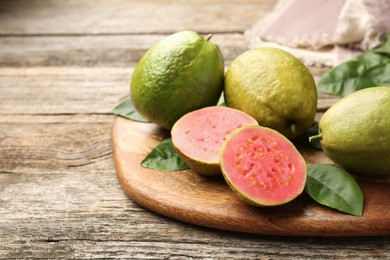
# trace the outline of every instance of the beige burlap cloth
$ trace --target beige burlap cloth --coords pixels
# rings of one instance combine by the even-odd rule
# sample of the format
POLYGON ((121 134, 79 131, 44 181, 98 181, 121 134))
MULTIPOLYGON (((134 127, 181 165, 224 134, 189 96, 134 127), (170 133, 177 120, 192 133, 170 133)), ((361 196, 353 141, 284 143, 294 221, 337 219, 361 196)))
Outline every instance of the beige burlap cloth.
POLYGON ((386 34, 390 29, 390 0, 279 0, 271 13, 255 24, 245 33, 251 48, 270 46, 281 48, 293 54, 311 66, 324 66, 333 67, 363 52, 371 49, 379 45, 384 41, 386 34))

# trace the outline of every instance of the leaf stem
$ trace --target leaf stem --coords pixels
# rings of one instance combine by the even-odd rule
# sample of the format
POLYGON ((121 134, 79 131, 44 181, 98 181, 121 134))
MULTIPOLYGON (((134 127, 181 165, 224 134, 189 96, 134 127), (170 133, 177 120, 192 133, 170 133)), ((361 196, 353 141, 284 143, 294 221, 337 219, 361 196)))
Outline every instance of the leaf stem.
POLYGON ((322 140, 322 133, 319 133, 319 134, 312 136, 309 137, 309 142, 315 141, 319 141, 322 140))

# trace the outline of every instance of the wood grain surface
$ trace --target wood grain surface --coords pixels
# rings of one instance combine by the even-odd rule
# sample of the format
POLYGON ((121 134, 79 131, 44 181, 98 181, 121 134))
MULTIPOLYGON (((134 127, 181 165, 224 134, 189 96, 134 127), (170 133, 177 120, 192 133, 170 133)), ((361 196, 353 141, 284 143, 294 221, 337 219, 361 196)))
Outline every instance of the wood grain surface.
MULTIPOLYGON (((167 132, 151 123, 141 123, 117 117, 113 125, 113 155, 119 180, 123 188, 132 199, 141 205, 155 212, 183 221, 202 226, 225 230, 249 233, 286 236, 311 236, 328 237, 377 236, 390 235, 390 218, 386 217, 390 214, 390 184, 377 182, 363 181, 359 183, 364 194, 365 203, 363 217, 358 217, 345 214, 320 206, 304 194, 297 199, 287 204, 276 207, 261 208, 252 206, 240 200, 232 191, 221 177, 212 178, 201 176, 192 170, 178 171, 158 171, 140 166, 141 162, 152 149, 167 136, 167 132)), ((311 148, 299 147, 307 163, 332 163, 322 152, 311 148)))
POLYGON ((102 0, 94 1, 89 0, 81 4, 76 0, 71 0, 64 3, 53 0, 44 1, 36 0, 27 1, 19 0, 3 1, 0 10, 2 14, 0 18, 0 35, 56 35, 60 34, 73 35, 97 35, 102 34, 106 35, 119 34, 167 34, 186 29, 191 29, 201 33, 211 33, 242 32, 251 26, 261 17, 271 10, 276 2, 275 0, 232 0, 228 1, 216 0, 212 1, 204 0, 191 1, 181 0, 177 1, 165 0, 159 1, 153 0, 147 1, 129 0, 131 1, 116 0, 106 1, 102 0))
MULTIPOLYGON (((341 238, 286 237, 240 233, 218 230, 177 221, 148 210, 129 199, 119 184, 112 156, 111 131, 115 116, 110 113, 114 107, 128 97, 130 78, 136 62, 146 49, 165 36, 183 28, 197 30, 204 34, 213 33, 213 40, 219 44, 228 65, 235 56, 247 49, 244 31, 270 11, 276 2, 272 0, 194 1, 117 0, 105 1, 5 0, 0 3, 0 259, 298 259, 390 259, 390 236, 341 238)), ((337 98, 320 95, 318 118, 337 98)), ((311 68, 317 79, 326 69, 311 68)))

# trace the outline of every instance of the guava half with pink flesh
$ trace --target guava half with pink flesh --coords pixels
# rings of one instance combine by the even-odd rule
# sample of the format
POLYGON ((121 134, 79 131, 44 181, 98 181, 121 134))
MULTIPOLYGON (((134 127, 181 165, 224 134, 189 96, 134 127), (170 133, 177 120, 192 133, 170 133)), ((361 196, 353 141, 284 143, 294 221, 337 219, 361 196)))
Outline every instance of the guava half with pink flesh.
POLYGON ((302 156, 292 143, 284 136, 272 129, 260 126, 245 126, 236 130, 229 135, 222 146, 220 153, 220 164, 224 178, 231 188, 240 198, 249 203, 258 206, 274 206, 284 204, 292 200, 302 193, 305 185, 306 177, 306 164, 302 156))
POLYGON ((223 142, 230 133, 241 126, 250 125, 259 125, 255 119, 243 112, 235 109, 221 106, 211 106, 191 112, 181 117, 174 125, 171 131, 172 141, 174 147, 182 159, 190 168, 198 173, 205 175, 217 175, 221 174, 219 162, 219 152, 223 142))

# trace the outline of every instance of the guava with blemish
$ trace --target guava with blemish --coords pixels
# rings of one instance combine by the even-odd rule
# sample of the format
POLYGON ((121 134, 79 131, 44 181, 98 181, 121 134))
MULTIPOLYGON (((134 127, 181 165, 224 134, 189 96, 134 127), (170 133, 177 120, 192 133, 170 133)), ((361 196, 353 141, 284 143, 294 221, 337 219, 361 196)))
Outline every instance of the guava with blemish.
POLYGON ((253 118, 241 111, 235 109, 222 106, 211 106, 188 113, 179 119, 174 125, 171 131, 173 145, 182 159, 191 169, 200 174, 207 175, 220 175, 221 171, 219 163, 219 151, 223 142, 230 133, 241 126, 250 125, 257 125, 257 121, 253 118))
POLYGON ((220 164, 224 178, 228 184, 232 189, 240 198, 249 203, 258 206, 274 206, 284 204, 291 201, 301 194, 304 189, 306 178, 306 164, 303 158, 293 144, 284 136, 272 129, 260 126, 244 126, 233 131, 223 143, 220 153, 220 164))

